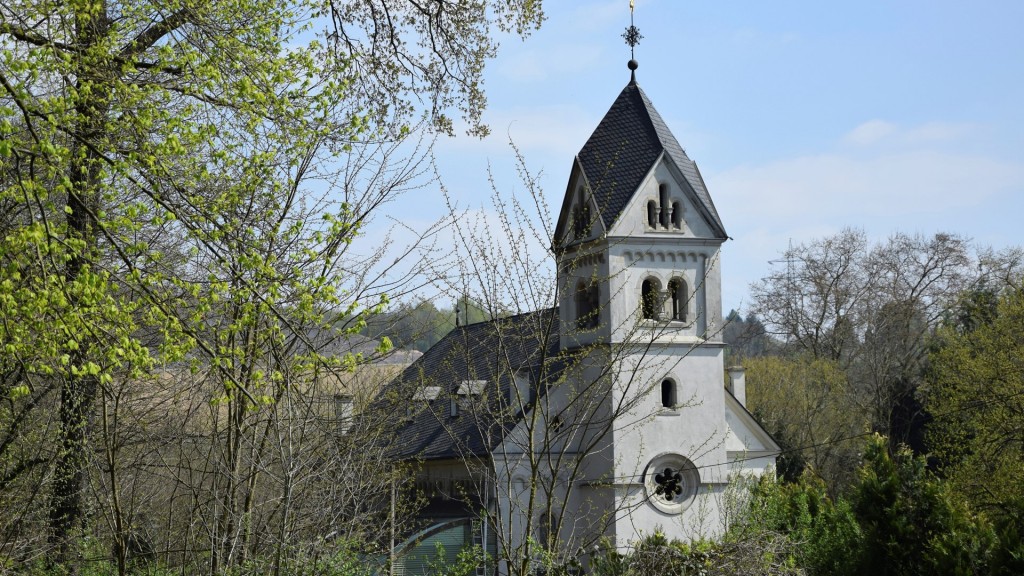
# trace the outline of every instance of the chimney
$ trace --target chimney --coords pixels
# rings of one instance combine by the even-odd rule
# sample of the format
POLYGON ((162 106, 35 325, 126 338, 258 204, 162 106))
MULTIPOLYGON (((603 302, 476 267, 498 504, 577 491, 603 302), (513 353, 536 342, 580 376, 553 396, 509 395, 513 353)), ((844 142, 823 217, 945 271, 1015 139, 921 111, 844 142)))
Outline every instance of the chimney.
POLYGON ((727 388, 742 406, 746 407, 745 380, 745 369, 741 366, 733 366, 727 369, 729 380, 727 388))

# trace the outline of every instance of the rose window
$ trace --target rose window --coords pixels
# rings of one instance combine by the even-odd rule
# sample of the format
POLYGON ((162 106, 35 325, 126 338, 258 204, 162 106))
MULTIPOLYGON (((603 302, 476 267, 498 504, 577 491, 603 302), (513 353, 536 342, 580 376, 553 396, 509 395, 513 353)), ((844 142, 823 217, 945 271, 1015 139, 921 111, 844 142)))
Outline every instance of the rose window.
POLYGON ((656 490, 656 494, 660 495, 670 502, 682 495, 683 491, 683 479, 681 473, 672 469, 666 467, 662 472, 655 475, 656 490))
POLYGON ((667 453, 655 457, 648 465, 644 473, 644 485, 648 502, 660 511, 670 514, 677 514, 686 509, 695 498, 700 482, 699 472, 690 460, 681 455, 672 453, 667 453))

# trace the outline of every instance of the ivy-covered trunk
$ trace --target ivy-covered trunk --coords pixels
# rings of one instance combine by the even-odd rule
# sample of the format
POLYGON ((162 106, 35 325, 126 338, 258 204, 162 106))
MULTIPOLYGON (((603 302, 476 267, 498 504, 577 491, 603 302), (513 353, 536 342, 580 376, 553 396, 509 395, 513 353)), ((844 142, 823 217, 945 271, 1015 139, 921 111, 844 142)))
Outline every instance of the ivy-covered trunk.
MULTIPOLYGON (((97 145, 107 127, 106 61, 101 45, 109 30, 105 1, 89 6, 80 6, 75 15, 75 37, 79 53, 74 89, 68 92, 74 102, 74 122, 68 134, 71 140, 68 167, 69 184, 66 208, 66 239, 69 249, 63 280, 63 288, 69 309, 79 311, 89 308, 101 299, 104 282, 97 282, 92 269, 97 253, 97 215, 101 210, 101 157, 97 145)), ((55 563, 66 564, 72 549, 72 539, 84 516, 83 497, 85 470, 88 463, 89 425, 99 384, 99 367, 89 356, 89 340, 97 338, 97 334, 67 334, 72 369, 63 376, 59 400, 59 449, 55 463, 49 513, 51 558, 55 563)))

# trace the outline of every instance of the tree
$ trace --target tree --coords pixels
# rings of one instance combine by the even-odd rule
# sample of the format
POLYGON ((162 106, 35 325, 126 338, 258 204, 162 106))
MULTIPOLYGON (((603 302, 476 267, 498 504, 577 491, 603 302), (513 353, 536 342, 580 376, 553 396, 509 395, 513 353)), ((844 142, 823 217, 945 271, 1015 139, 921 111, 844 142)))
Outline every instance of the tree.
MULTIPOLYGON (((770 333, 784 340, 790 348, 817 358, 834 361, 848 374, 851 397, 876 431, 889 433, 897 410, 918 386, 926 353, 926 340, 964 289, 979 281, 976 263, 986 260, 984 254, 974 255, 966 239, 942 232, 929 237, 895 234, 884 242, 871 246, 861 230, 847 229, 834 236, 790 248, 783 257, 786 267, 752 286, 755 301, 751 309, 763 318, 770 333)), ((894 443, 905 442, 907 438, 892 438, 894 443)), ((901 418, 920 418, 920 414, 901 418)))
POLYGON ((452 309, 444 308, 438 309, 433 301, 421 298, 412 303, 403 302, 389 310, 369 319, 363 333, 374 338, 387 337, 395 347, 416 350, 424 352, 439 341, 445 334, 458 325, 472 324, 490 319, 487 310, 464 295, 454 300, 452 309))
POLYGON ((786 452, 780 456, 779 473, 789 481, 797 481, 806 466, 810 473, 822 479, 836 496, 839 488, 849 483, 859 460, 860 440, 869 427, 869 422, 856 408, 849 390, 850 383, 844 373, 834 361, 802 357, 788 358, 766 356, 745 359, 748 406, 758 420, 770 431, 786 452))
MULTIPOLYGON (((256 480, 244 471, 242 435, 250 411, 279 401, 314 364, 332 365, 313 350, 306 331, 336 317, 355 319, 354 329, 383 301, 363 261, 353 259, 348 247, 372 213, 419 174, 418 161, 395 162, 393 153, 409 135, 421 104, 432 127, 450 129, 449 109, 460 108, 472 131, 480 133, 482 63, 493 53, 492 26, 525 34, 543 19, 539 2, 426 3, 277 1, 179 2, 80 0, 56 2, 6 2, 0 10, 0 205, 13 207, 0 248, 4 387, 11 415, 0 450, 4 483, 48 477, 46 515, 53 560, 69 561, 74 537, 83 527, 91 436, 98 398, 116 399, 116 384, 154 374, 156 366, 189 361, 216 381, 228 414, 227 483, 219 492, 228 511, 253 504, 240 489, 256 480), (25 445, 52 438, 55 450, 32 453, 25 445), (44 407, 56 409, 53 424, 46 422, 44 407), (387 175, 374 180, 373 168, 387 175)), ((233 550, 235 520, 224 516, 217 546, 233 550)), ((127 538, 120 511, 112 516, 114 539, 123 550, 127 538)), ((109 460, 106 471, 115 478, 116 462, 109 460)))
POLYGON ((1015 287, 1000 294, 995 309, 990 309, 990 293, 968 294, 959 323, 945 327, 939 334, 937 344, 930 355, 931 366, 924 395, 926 407, 934 417, 928 428, 928 437, 943 472, 955 488, 980 509, 1019 532, 1024 524, 1024 489, 1019 481, 1024 475, 1024 371, 1020 362, 1024 349, 1024 290, 1015 287), (964 315, 969 315, 971 321, 963 322, 964 315))
POLYGON ((912 455, 906 447, 890 454, 888 439, 875 435, 865 444, 863 464, 859 468, 849 494, 830 497, 823 482, 811 475, 804 475, 795 483, 778 483, 764 478, 756 487, 746 522, 737 524, 730 537, 741 538, 762 533, 783 534, 789 539, 795 563, 809 574, 892 575, 931 573, 951 575, 1001 573, 992 524, 927 470, 925 458, 912 455))
POLYGON ((751 286, 754 301, 752 308, 764 321, 769 332, 790 346, 806 352, 815 358, 823 358, 846 364, 852 355, 853 337, 850 327, 859 325, 868 291, 868 277, 862 265, 867 259, 867 239, 862 231, 847 229, 837 235, 805 245, 790 247, 784 254, 782 260, 786 265, 785 270, 778 271, 751 286))
POLYGON ((994 543, 991 525, 985 518, 974 514, 963 499, 956 496, 928 472, 924 458, 913 456, 906 447, 891 455, 887 439, 876 437, 869 442, 858 482, 851 496, 852 505, 864 534, 864 545, 859 574, 919 574, 924 570, 937 574, 970 574, 987 573, 994 543))
POLYGON ((857 574, 863 546, 863 533, 849 502, 840 497, 830 496, 824 482, 809 471, 791 482, 780 482, 766 476, 752 487, 750 505, 745 521, 736 524, 727 536, 726 541, 759 541, 764 539, 763 534, 781 535, 790 545, 781 547, 795 566, 813 575, 820 574, 850 575, 857 574))
POLYGON ((439 340, 455 326, 454 316, 450 310, 440 310, 429 300, 424 299, 413 303, 401 303, 392 309, 368 321, 364 333, 373 338, 387 336, 395 347, 425 351, 439 340))
POLYGON ((766 354, 773 347, 773 342, 767 334, 763 323, 753 314, 749 314, 745 320, 736 310, 731 310, 726 317, 726 322, 722 335, 723 341, 729 346, 727 364, 733 364, 742 359, 756 357, 766 354))

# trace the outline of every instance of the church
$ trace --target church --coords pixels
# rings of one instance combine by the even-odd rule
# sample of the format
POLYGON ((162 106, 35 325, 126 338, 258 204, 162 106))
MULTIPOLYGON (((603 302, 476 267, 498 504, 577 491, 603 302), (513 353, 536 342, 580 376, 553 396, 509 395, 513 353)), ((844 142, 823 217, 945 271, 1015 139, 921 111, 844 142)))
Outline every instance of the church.
POLYGON ((573 160, 551 248, 557 267, 558 294, 551 308, 457 327, 398 376, 383 393, 399 422, 394 433, 395 456, 415 465, 415 479, 408 487, 424 501, 420 514, 425 528, 399 549, 398 573, 414 574, 440 542, 451 555, 465 543, 478 544, 489 552, 480 574, 524 573, 528 567, 581 559, 604 545, 624 551, 645 536, 659 532, 671 539, 715 538, 729 525, 730 483, 738 476, 758 476, 772 469, 779 447, 746 410, 743 369, 724 367, 721 249, 728 236, 699 171, 636 81, 636 61, 630 61, 630 79, 573 160))

